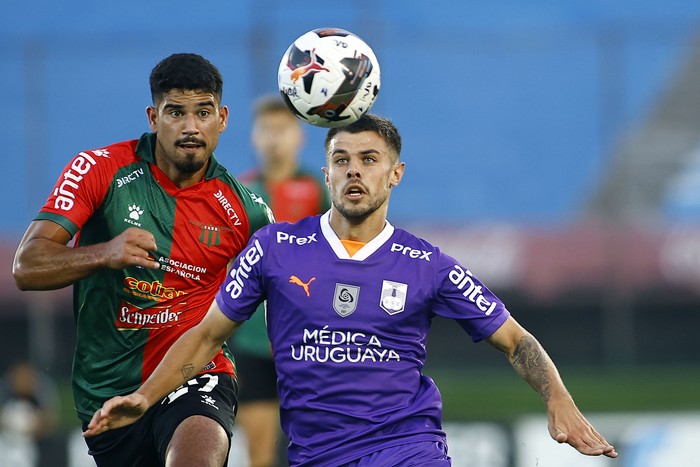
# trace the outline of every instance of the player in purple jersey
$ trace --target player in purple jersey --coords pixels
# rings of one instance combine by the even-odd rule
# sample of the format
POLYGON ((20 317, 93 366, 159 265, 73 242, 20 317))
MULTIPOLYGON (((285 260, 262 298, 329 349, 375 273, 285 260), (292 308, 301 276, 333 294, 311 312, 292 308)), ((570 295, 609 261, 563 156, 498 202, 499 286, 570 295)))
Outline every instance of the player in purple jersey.
POLYGON ((617 457, 617 452, 584 418, 565 387, 553 362, 535 338, 517 323, 499 299, 475 277, 470 270, 425 241, 386 222, 390 193, 403 177, 404 163, 399 161, 401 139, 394 125, 382 118, 368 114, 349 126, 330 129, 326 139, 326 183, 331 193, 332 209, 322 216, 308 217, 295 224, 274 224, 258 231, 237 259, 202 324, 188 331, 171 349, 151 377, 134 394, 109 400, 92 418, 87 434, 92 435, 133 422, 164 394, 188 378, 188 374, 206 363, 221 343, 250 317, 259 303, 267 299, 267 325, 278 374, 282 426, 289 439, 289 464, 304 466, 450 465, 441 419, 441 397, 433 381, 421 373, 426 357, 425 343, 432 317, 454 318, 475 341, 485 340, 506 354, 514 369, 541 395, 547 408, 550 435, 560 443, 566 442, 584 454, 617 457))

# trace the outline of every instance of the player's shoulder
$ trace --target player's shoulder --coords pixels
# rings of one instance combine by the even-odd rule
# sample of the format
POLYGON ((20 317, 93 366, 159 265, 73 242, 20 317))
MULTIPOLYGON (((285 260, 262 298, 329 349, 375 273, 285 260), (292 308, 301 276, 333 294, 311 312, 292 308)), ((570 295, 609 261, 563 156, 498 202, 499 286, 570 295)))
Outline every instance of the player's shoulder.
POLYGON ((320 214, 315 216, 305 217, 294 223, 286 222, 282 222, 270 224, 262 228, 258 233, 259 236, 267 237, 271 242, 282 245, 304 245, 318 242, 318 238, 320 230, 320 214))
POLYGON ((131 139, 114 143, 101 147, 90 150, 89 152, 98 156, 112 159, 116 161, 131 161, 139 158, 136 151, 137 147, 139 143, 139 139, 131 139))
POLYGON ((249 220, 251 227, 251 233, 268 224, 274 222, 274 217, 272 211, 261 196, 253 192, 238 179, 232 175, 226 169, 219 165, 216 176, 209 183, 223 183, 227 188, 239 201, 249 220))
POLYGON ((136 148, 139 140, 135 139, 118 142, 99 147, 81 151, 74 157, 73 162, 78 168, 83 167, 96 166, 117 168, 132 163, 139 159, 136 153, 136 148))
POLYGON ((107 181, 121 168, 139 160, 139 156, 136 154, 135 150, 139 140, 127 140, 91 149, 83 150, 73 156, 67 167, 68 171, 80 176, 80 180, 86 178, 94 181, 101 179, 107 181))
POLYGON ((406 230, 399 228, 395 228, 394 233, 390 239, 391 243, 390 249, 393 251, 399 252, 409 257, 421 257, 425 259, 432 256, 436 256, 440 253, 440 249, 425 239, 418 236, 406 230))
POLYGON ((313 170, 308 167, 304 166, 300 166, 295 173, 294 178, 299 179, 312 179, 316 181, 322 181, 323 177, 322 176, 322 172, 319 170, 313 170))
POLYGON ((257 168, 253 168, 248 170, 237 175, 235 178, 239 181, 244 185, 248 187, 249 186, 258 183, 261 179, 260 173, 257 168))

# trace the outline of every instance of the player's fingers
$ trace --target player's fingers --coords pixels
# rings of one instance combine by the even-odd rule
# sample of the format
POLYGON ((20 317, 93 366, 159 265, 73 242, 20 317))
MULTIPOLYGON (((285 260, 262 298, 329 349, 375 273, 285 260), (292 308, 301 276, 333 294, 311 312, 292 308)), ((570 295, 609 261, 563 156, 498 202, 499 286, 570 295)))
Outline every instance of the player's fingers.
POLYGON ((159 269, 161 265, 158 261, 154 261, 150 255, 145 257, 140 256, 134 257, 134 265, 152 269, 159 269))
POLYGON ((141 230, 138 235, 135 239, 135 244, 141 248, 148 251, 157 251, 157 246, 156 241, 154 235, 147 231, 141 230))
POLYGON ((133 245, 144 250, 151 251, 157 251, 157 246, 155 236, 149 231, 139 228, 129 228, 122 234, 123 241, 128 245, 133 245))
POLYGON ((122 396, 115 396, 104 403, 100 411, 100 418, 102 419, 109 420, 112 416, 114 412, 117 412, 124 407, 127 402, 126 398, 122 396))
POLYGON ((88 424, 86 431, 82 433, 84 437, 89 437, 103 432, 107 430, 109 426, 109 418, 105 416, 102 409, 98 409, 93 416, 88 424))

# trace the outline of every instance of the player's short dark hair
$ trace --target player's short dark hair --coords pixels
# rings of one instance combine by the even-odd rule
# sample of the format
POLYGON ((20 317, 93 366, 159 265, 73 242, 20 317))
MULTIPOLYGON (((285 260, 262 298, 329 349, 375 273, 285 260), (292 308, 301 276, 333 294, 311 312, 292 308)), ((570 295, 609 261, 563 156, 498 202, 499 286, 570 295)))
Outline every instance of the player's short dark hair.
POLYGON ((374 132, 384 139, 388 145, 394 152, 397 160, 399 159, 402 145, 401 138, 398 130, 390 120, 373 114, 365 114, 353 123, 343 126, 331 128, 328 130, 324 145, 327 153, 332 138, 339 133, 344 132, 353 133, 358 133, 368 131, 374 132))
POLYGON ((297 119, 279 94, 268 94, 260 97, 254 102, 253 109, 253 116, 256 118, 270 113, 285 112, 297 119))
POLYGON ((154 104, 161 99, 163 95, 174 89, 186 91, 200 91, 212 93, 221 103, 223 88, 223 79, 218 69, 206 59, 199 55, 191 53, 177 53, 165 58, 153 68, 149 80, 152 99, 154 104))

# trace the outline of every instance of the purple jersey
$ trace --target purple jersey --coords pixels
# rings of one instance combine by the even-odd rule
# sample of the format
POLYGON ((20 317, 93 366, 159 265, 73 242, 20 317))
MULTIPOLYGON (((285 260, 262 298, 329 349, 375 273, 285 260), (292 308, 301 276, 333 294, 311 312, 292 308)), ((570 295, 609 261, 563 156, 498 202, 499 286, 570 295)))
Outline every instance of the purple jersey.
POLYGON ((488 337, 504 323, 509 314, 502 302, 474 277, 470 271, 429 243, 387 223, 384 230, 351 258, 330 226, 327 214, 306 218, 295 224, 274 224, 260 229, 239 256, 216 297, 217 302, 224 314, 234 321, 247 321, 261 301, 267 300, 267 325, 278 376, 282 427, 290 441, 288 456, 291 465, 340 465, 380 449, 416 441, 444 441, 441 420, 442 401, 434 382, 421 372, 426 358, 426 340, 432 318, 436 315, 457 320, 475 342, 488 337))

